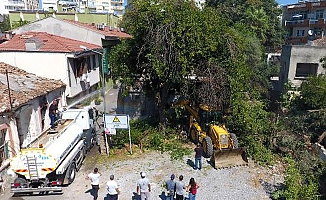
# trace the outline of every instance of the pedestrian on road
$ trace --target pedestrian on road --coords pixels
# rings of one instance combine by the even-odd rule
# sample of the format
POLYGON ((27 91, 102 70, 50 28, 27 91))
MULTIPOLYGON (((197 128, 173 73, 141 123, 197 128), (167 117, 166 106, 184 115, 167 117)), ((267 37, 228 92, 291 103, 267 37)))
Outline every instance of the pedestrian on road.
POLYGON ((95 200, 97 200, 98 196, 99 184, 99 178, 102 174, 99 172, 98 168, 94 168, 94 171, 86 176, 86 179, 91 180, 91 184, 93 192, 92 191, 94 199, 95 200))
POLYGON ((146 178, 146 173, 142 172, 140 173, 141 177, 142 178, 137 181, 137 194, 140 195, 141 199, 142 200, 150 200, 150 196, 151 188, 150 182, 148 178, 146 178))
POLYGON ((176 181, 176 200, 184 200, 184 190, 186 187, 184 182, 183 181, 183 175, 181 175, 180 174, 179 179, 180 180, 176 181))
POLYGON ((194 169, 197 170, 197 169, 201 170, 202 166, 202 159, 203 149, 200 144, 199 142, 194 150, 195 152, 195 164, 194 169))
POLYGON ((58 107, 58 100, 56 99, 54 100, 53 101, 49 108, 49 112, 50 122, 51 120, 50 124, 52 129, 54 130, 55 128, 55 124, 58 118, 57 119, 58 107))
POLYGON ((196 200, 197 189, 199 188, 199 185, 196 183, 194 178, 191 178, 187 187, 186 191, 188 192, 189 196, 189 200, 196 200))
POLYGON ((175 175, 173 174, 172 174, 169 180, 166 181, 166 187, 167 191, 166 200, 172 200, 174 199, 175 191, 176 184, 174 180, 175 179, 175 175))
POLYGON ((120 188, 119 190, 118 185, 116 181, 114 181, 114 175, 110 175, 110 179, 107 183, 106 185, 107 187, 108 193, 107 198, 108 196, 108 200, 118 200, 118 196, 120 193, 120 188))

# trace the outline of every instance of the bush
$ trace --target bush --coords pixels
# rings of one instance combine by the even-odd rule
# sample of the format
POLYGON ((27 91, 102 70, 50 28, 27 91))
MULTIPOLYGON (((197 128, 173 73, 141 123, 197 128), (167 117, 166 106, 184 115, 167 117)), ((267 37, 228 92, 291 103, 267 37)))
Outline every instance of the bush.
POLYGON ((318 191, 318 181, 315 177, 314 175, 307 175, 301 174, 299 169, 296 164, 294 160, 290 158, 287 158, 288 166, 287 171, 286 169, 285 183, 284 188, 281 190, 277 191, 273 194, 272 195, 273 199, 281 199, 302 200, 314 200, 319 199, 317 191, 318 191))
POLYGON ((256 136, 248 136, 246 139, 246 145, 248 154, 250 157, 261 165, 263 166, 272 165, 274 164, 274 161, 275 157, 272 151, 265 146, 261 140, 261 139, 256 136))

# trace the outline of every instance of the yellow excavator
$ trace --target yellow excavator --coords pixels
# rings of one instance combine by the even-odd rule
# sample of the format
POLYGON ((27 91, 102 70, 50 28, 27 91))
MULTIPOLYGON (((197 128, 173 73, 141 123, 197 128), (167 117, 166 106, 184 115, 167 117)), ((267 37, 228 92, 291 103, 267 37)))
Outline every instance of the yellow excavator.
POLYGON ((211 163, 216 169, 242 165, 247 164, 248 160, 245 147, 240 148, 238 146, 238 141, 236 135, 228 132, 228 131, 223 123, 223 112, 219 109, 213 109, 205 105, 200 105, 197 109, 191 106, 189 100, 182 100, 177 103, 177 105, 182 106, 190 113, 190 127, 189 136, 191 140, 195 143, 201 143, 203 148, 204 157, 211 158, 211 163))

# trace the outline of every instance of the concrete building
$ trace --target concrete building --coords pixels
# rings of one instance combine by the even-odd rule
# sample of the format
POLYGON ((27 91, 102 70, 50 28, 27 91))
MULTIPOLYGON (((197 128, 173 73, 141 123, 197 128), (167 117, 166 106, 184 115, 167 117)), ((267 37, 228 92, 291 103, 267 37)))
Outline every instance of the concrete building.
POLYGON ((297 1, 301 3, 299 3, 286 5, 282 7, 283 11, 282 22, 283 27, 287 30, 287 37, 286 44, 293 45, 297 45, 295 44, 301 45, 305 44, 310 40, 318 39, 324 37, 326 29, 326 0, 312 0, 308 1, 297 1))
POLYGON ((48 116, 48 107, 53 100, 61 96, 61 95, 65 90, 65 84, 61 81, 40 77, 15 67, 2 62, 0 62, 0 88, 2 92, 0 94, 0 173, 0 189, 3 184, 8 185, 6 177, 6 169, 9 165, 9 160, 19 152, 21 147, 26 147, 30 142, 36 138, 46 129, 50 127, 50 120, 48 116))
POLYGON ((26 32, 26 33, 14 35, 13 37, 6 42, 0 44, 0 60, 16 67, 18 67, 28 72, 33 73, 39 76, 62 81, 67 86, 65 92, 61 94, 62 104, 66 106, 81 98, 84 95, 97 89, 97 86, 100 81, 100 69, 102 65, 102 55, 90 51, 86 51, 80 47, 82 45, 93 51, 103 51, 101 46, 88 43, 58 36, 43 32, 26 32))
POLYGON ((319 74, 324 74, 325 70, 322 66, 320 59, 326 56, 326 38, 321 38, 323 39, 318 39, 312 42, 311 46, 305 45, 287 45, 283 46, 282 50, 281 59, 281 68, 279 80, 279 89, 281 92, 284 88, 284 84, 291 83, 292 87, 296 88, 300 87, 301 83, 306 80, 310 76, 315 76, 319 74))
POLYGON ((0 14, 9 14, 9 11, 20 10, 24 10, 25 8, 25 2, 22 0, 0 0, 0 14))

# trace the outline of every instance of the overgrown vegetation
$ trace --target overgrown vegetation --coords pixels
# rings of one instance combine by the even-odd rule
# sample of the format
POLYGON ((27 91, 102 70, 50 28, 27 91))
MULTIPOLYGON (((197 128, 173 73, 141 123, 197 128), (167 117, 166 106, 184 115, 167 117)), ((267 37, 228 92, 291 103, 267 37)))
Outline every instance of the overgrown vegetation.
MULTIPOLYGON (((162 152, 168 152, 170 155, 172 160, 182 159, 185 155, 189 155, 192 151, 189 147, 185 146, 184 139, 178 135, 175 129, 168 128, 164 134, 158 130, 158 124, 154 122, 150 122, 146 120, 130 120, 131 134, 131 138, 133 145, 137 145, 143 150, 148 149, 153 150, 157 150, 162 152)), ((124 148, 124 145, 129 143, 129 138, 128 134, 129 134, 127 130, 119 130, 119 134, 113 136, 111 141, 111 145, 116 148, 124 148)))
MULTIPOLYGON (((178 117, 174 122, 169 120, 169 116, 171 108, 169 100, 172 95, 181 96, 197 104, 203 103, 207 105, 220 107, 223 111, 231 110, 226 118, 228 130, 237 134, 241 146, 246 146, 250 157, 262 165, 271 165, 278 159, 286 158, 283 162, 288 165, 284 187, 274 193, 274 199, 318 199, 318 194, 325 195, 322 179, 324 171, 324 163, 318 160, 313 153, 311 143, 325 131, 325 111, 308 112, 308 109, 318 109, 325 108, 325 81, 323 76, 312 78, 302 85, 301 92, 286 90, 279 99, 277 109, 273 110, 269 106, 272 100, 270 96, 271 86, 270 77, 279 70, 267 65, 265 59, 265 53, 269 50, 278 50, 283 42, 283 32, 278 17, 281 12, 274 0, 241 1, 229 0, 209 0, 202 10, 197 8, 193 1, 176 0, 160 1, 134 0, 122 21, 122 25, 133 38, 118 45, 112 50, 110 61, 115 67, 113 71, 113 78, 122 81, 125 87, 139 86, 145 94, 156 102, 158 109, 158 123, 150 125, 141 121, 133 122, 135 127, 132 131, 132 140, 144 148, 150 148, 162 151, 170 151, 173 158, 177 158, 183 155, 178 148, 179 136, 169 127, 178 127, 178 117)), ((124 130, 122 136, 127 139, 127 134, 124 130)))

